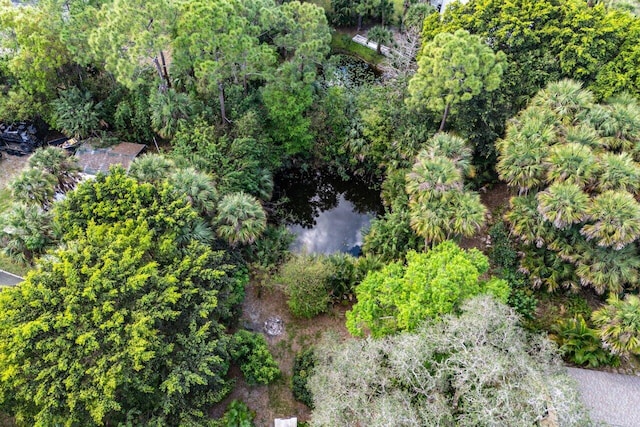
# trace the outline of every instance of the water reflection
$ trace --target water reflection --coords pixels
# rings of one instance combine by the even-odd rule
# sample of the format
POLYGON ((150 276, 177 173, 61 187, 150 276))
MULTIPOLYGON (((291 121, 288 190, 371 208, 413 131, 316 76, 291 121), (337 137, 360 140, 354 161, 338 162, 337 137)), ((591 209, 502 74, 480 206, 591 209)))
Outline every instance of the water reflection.
POLYGON ((276 180, 276 197, 288 199, 283 207, 287 214, 289 229, 298 236, 292 247, 294 251, 305 251, 309 253, 322 253, 347 252, 358 254, 362 241, 362 230, 368 226, 371 219, 382 212, 378 189, 369 189, 365 183, 354 178, 345 182, 338 177, 324 171, 309 173, 298 171, 287 171, 287 174, 276 180))
POLYGON ((310 229, 297 224, 292 225, 288 228, 297 235, 296 239, 292 246, 292 250, 296 252, 319 253, 349 252, 357 255, 362 244, 362 232, 374 216, 372 213, 358 213, 355 209, 355 205, 345 199, 344 195, 340 195, 336 207, 319 213, 315 220, 315 225, 310 229))

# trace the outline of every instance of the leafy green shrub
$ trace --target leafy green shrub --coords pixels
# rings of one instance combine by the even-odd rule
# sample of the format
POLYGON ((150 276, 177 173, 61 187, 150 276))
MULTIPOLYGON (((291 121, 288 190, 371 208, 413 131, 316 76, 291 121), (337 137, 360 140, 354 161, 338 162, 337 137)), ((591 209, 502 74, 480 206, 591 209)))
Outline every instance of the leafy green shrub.
POLYGON ((255 241, 253 245, 247 247, 246 250, 247 259, 254 264, 263 268, 270 269, 274 268, 281 264, 290 254, 289 248, 294 240, 296 236, 284 226, 279 226, 267 225, 267 227, 260 237, 255 241))
POLYGON ((535 297, 530 289, 522 289, 514 288, 511 292, 507 301, 508 305, 510 306, 526 320, 533 320, 537 306, 537 298, 535 297))
POLYGON ((313 410, 313 402, 312 395, 307 386, 307 382, 312 370, 315 365, 315 358, 313 349, 308 349, 299 353, 295 356, 293 368, 292 387, 293 395, 295 399, 303 403, 313 410))
POLYGON ((329 282, 334 275, 334 266, 328 262, 326 257, 303 255, 296 255, 281 267, 279 279, 285 286, 285 291, 288 297, 287 304, 294 315, 300 317, 311 318, 326 311, 330 301, 329 282))
POLYGON ((619 358, 608 351, 604 349, 596 331, 588 327, 586 322, 582 315, 578 315, 573 318, 565 319, 560 320, 553 328, 554 334, 551 336, 558 344, 566 360, 579 366, 596 367, 604 365, 611 366, 619 364, 619 358))
POLYGON ((255 414, 250 410, 246 404, 241 401, 233 400, 228 406, 222 418, 213 422, 211 427, 254 427, 253 421, 255 414))
POLYGON ((489 231, 489 235, 491 239, 491 248, 488 255, 492 265, 502 269, 512 269, 516 267, 517 259, 517 253, 511 243, 508 230, 504 222, 500 221, 491 227, 489 231))
POLYGON ((90 92, 81 92, 76 86, 61 92, 59 98, 51 102, 53 110, 52 118, 55 126, 63 131, 66 135, 84 139, 99 129, 99 112, 101 104, 95 104, 93 100, 90 92))
POLYGON ((274 359, 267 346, 265 338, 260 334, 251 332, 244 330, 240 330, 233 335, 230 349, 230 353, 233 360, 240 365, 240 368, 249 384, 269 384, 280 376, 280 371, 277 363, 274 359))
POLYGON ((354 288, 357 283, 357 273, 355 265, 357 259, 352 256, 347 254, 338 253, 327 256, 327 261, 333 266, 333 273, 328 281, 330 297, 334 302, 353 299, 354 288))
POLYGON ((363 254, 379 255, 381 259, 387 262, 403 259, 408 250, 412 250, 421 251, 424 247, 424 239, 420 237, 411 229, 409 212, 405 209, 401 209, 390 213, 386 213, 383 217, 376 219, 372 221, 369 230, 364 238, 363 249, 363 254))

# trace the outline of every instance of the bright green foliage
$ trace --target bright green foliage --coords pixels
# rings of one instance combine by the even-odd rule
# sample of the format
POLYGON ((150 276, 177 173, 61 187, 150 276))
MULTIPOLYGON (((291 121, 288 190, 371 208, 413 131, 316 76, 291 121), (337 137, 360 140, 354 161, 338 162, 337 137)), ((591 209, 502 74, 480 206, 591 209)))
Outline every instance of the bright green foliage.
POLYGON ((244 286, 228 275, 231 267, 225 262, 225 255, 193 240, 182 248, 175 244, 172 235, 144 220, 120 218, 117 222, 89 223, 85 229, 76 231, 74 240, 41 261, 38 269, 30 273, 20 286, 0 293, 0 365, 4 373, 0 386, 0 401, 4 409, 30 425, 115 425, 126 422, 136 425, 180 425, 202 422, 208 406, 222 398, 229 388, 225 378, 228 366, 224 328, 219 322, 228 312, 230 289, 244 286))
POLYGON ((59 129, 68 136, 83 139, 93 134, 98 130, 100 121, 98 112, 101 106, 101 103, 96 104, 93 100, 90 92, 81 92, 76 86, 72 88, 62 91, 57 99, 52 102, 52 122, 53 126, 59 129))
POLYGON ((407 261, 406 266, 399 262, 389 264, 380 271, 370 273, 356 289, 357 303, 347 314, 347 327, 352 334, 360 337, 366 330, 375 338, 405 330, 412 331, 424 320, 436 318, 456 310, 465 299, 481 293, 490 292, 505 302, 509 294, 508 283, 493 279, 488 282, 481 281, 480 277, 487 272, 489 266, 488 259, 476 249, 465 251, 452 242, 447 240, 426 253, 409 252, 406 257, 407 261))
POLYGON ((607 305, 592 314, 592 319, 597 329, 597 332, 602 341, 604 347, 608 349, 615 354, 627 357, 630 355, 640 355, 640 298, 636 295, 629 294, 621 301, 616 295, 612 295, 607 301, 607 305))
POLYGON ((303 255, 295 255, 281 267, 278 279, 285 287, 285 291, 288 297, 287 304, 294 315, 300 317, 311 318, 327 310, 330 300, 329 284, 334 274, 334 267, 324 257, 303 255))
POLYGON ((241 401, 233 400, 228 406, 222 419, 217 420, 212 423, 210 427, 254 427, 253 420, 256 414, 248 408, 248 406, 241 401))
POLYGON ((47 211, 43 211, 40 207, 31 205, 27 206, 20 204, 13 204, 11 208, 0 216, 0 245, 4 254, 17 261, 32 264, 35 258, 43 254, 56 240, 56 234, 52 228, 52 217, 51 213, 47 211))
POLYGON ((563 355, 568 361, 577 365, 593 368, 601 366, 615 365, 619 363, 618 359, 608 351, 602 348, 602 344, 596 331, 588 326, 582 315, 577 315, 576 317, 562 320, 553 328, 555 333, 552 337, 558 344, 563 355))
POLYGON ((50 99, 55 95, 55 89, 64 66, 72 62, 70 53, 59 37, 58 33, 63 26, 62 16, 50 13, 47 8, 36 5, 22 5, 16 8, 10 1, 2 1, 0 5, 0 30, 4 34, 0 39, 0 50, 8 52, 8 70, 18 80, 20 85, 27 93, 34 94, 50 99))
POLYGON ((464 30, 458 30, 454 33, 442 33, 435 36, 433 40, 424 45, 418 61, 418 70, 410 82, 408 90, 411 96, 407 101, 411 107, 419 109, 425 107, 443 114, 440 130, 442 131, 451 108, 463 102, 468 101, 483 91, 489 92, 497 89, 500 83, 503 70, 504 54, 500 53, 494 54, 490 47, 483 43, 480 38, 464 30))
POLYGON ((529 106, 510 122, 504 139, 496 143, 500 155, 496 168, 500 176, 510 186, 518 189, 519 196, 511 198, 511 208, 505 216, 511 226, 511 232, 527 246, 521 266, 530 276, 535 286, 544 285, 549 291, 564 287, 591 286, 600 294, 606 291, 619 292, 625 288, 633 288, 640 284, 640 261, 635 254, 640 236, 640 216, 639 189, 640 165, 637 161, 637 143, 640 139, 640 105, 628 96, 621 96, 606 104, 596 104, 592 93, 583 89, 580 83, 570 80, 563 80, 550 84, 533 98, 529 106))
POLYGON ((139 183, 133 178, 127 176, 121 167, 113 167, 108 175, 98 175, 95 180, 84 182, 73 192, 68 194, 66 198, 56 205, 55 222, 65 234, 65 239, 70 240, 81 233, 91 221, 97 224, 112 224, 130 219, 146 221, 151 229, 157 234, 179 239, 182 234, 187 231, 197 217, 197 213, 191 208, 185 198, 176 194, 174 189, 170 184, 165 182, 154 185, 147 183, 139 183))
POLYGON ((244 330, 240 330, 233 335, 229 350, 232 360, 239 365, 242 372, 246 380, 250 384, 268 384, 272 382, 280 376, 280 370, 277 363, 274 359, 267 346, 267 343, 263 335, 244 330))
POLYGON ((350 340, 340 343, 335 339, 326 339, 315 348, 316 363, 307 385, 313 395, 314 408, 311 418, 311 426, 453 426, 470 427, 499 425, 518 426, 545 424, 545 420, 564 426, 591 426, 575 385, 558 359, 555 346, 545 337, 528 333, 520 327, 520 318, 511 309, 483 295, 464 302, 461 316, 447 315, 439 322, 426 322, 414 331, 378 339, 350 340))
POLYGON ((307 386, 308 379, 312 375, 312 371, 315 365, 315 357, 313 348, 310 348, 299 353, 295 356, 293 368, 292 383, 292 390, 294 398, 308 406, 309 408, 313 408, 313 402, 311 393, 307 386))
POLYGON ((216 218, 217 228, 217 232, 220 237, 228 241, 231 245, 242 244, 252 244, 262 233, 266 228, 266 215, 259 201, 254 197, 241 192, 227 194, 220 201, 217 207, 218 213, 216 218))

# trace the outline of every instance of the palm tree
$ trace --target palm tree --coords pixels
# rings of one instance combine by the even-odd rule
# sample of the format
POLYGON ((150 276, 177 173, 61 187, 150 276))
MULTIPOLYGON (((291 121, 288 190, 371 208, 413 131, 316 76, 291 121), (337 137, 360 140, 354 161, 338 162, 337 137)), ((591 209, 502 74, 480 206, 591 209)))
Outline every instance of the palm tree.
POLYGON ((610 350, 612 353, 623 356, 636 355, 640 354, 640 298, 636 295, 629 294, 621 301, 614 293, 608 300, 606 306, 599 310, 593 312, 592 317, 604 347, 610 350))
POLYGON ((546 190, 539 193, 536 196, 538 200, 538 211, 544 219, 550 222, 557 228, 562 229, 581 222, 586 218, 589 201, 588 195, 577 185, 566 182, 560 182, 552 185, 546 190))
POLYGON ((595 97, 592 92, 583 89, 580 82, 569 79, 564 79, 559 81, 549 83, 546 88, 539 92, 532 101, 532 105, 545 107, 554 112, 562 123, 566 125, 573 123, 581 112, 593 106, 595 97))
POLYGON ((38 206, 44 210, 48 210, 53 202, 55 193, 55 189, 57 182, 56 178, 52 175, 39 169, 31 168, 27 168, 14 178, 10 185, 12 196, 15 201, 32 206, 38 206))
POLYGON ((630 243, 640 238, 640 205, 631 194, 625 191, 617 191, 609 190, 595 197, 587 210, 589 222, 582 227, 581 232, 588 240, 594 239, 599 246, 611 247, 615 250, 619 250, 630 243))
POLYGON ((157 183, 165 179, 171 175, 175 168, 173 161, 160 154, 147 154, 137 158, 131 163, 128 174, 141 182, 157 183))
POLYGON ((376 51, 380 55, 382 54, 381 50, 382 44, 389 43, 393 40, 391 31, 381 26, 375 26, 368 31, 367 36, 368 37, 367 41, 371 40, 377 43, 376 51))
POLYGON ((605 292, 620 293, 625 289, 636 288, 640 285, 640 258, 637 254, 637 248, 635 244, 628 245, 619 250, 611 250, 611 248, 602 247, 587 243, 577 245, 575 249, 575 267, 582 286, 591 286, 599 295, 605 292))
POLYGON ((640 167, 629 154, 625 153, 620 154, 608 153, 604 153, 599 157, 600 165, 599 170, 600 172, 597 183, 598 189, 603 192, 609 190, 624 190, 634 194, 640 190, 640 167))
POLYGON ((177 92, 172 87, 164 92, 160 91, 153 91, 150 99, 151 121, 152 129, 157 132, 160 137, 165 138, 169 138, 173 137, 178 129, 179 121, 186 120, 191 116, 193 102, 186 93, 181 93, 177 92))
POLYGON ((624 151, 632 150, 640 139, 640 107, 634 97, 627 94, 622 94, 617 97, 611 99, 608 105, 593 113, 595 117, 591 119, 596 123, 596 128, 600 133, 607 148, 611 150, 624 151))
POLYGON ((210 176, 193 168, 180 169, 171 176, 171 182, 177 193, 185 196, 191 205, 203 216, 209 216, 214 213, 218 196, 214 183, 210 176))
POLYGON ((419 199, 430 196, 435 193, 442 193, 453 189, 460 190, 462 187, 462 174, 453 161, 443 157, 432 157, 424 150, 419 153, 415 162, 411 170, 406 176, 406 191, 410 198, 419 199))
POLYGON ((549 120, 548 113, 539 108, 528 108, 517 119, 512 121, 507 130, 505 138, 497 142, 496 146, 499 153, 499 157, 496 169, 501 179, 507 182, 509 186, 518 188, 519 194, 526 194, 531 190, 539 187, 546 181, 547 167, 546 161, 550 146, 556 142, 557 138, 553 122, 549 120))
POLYGON ((49 147, 36 150, 29 160, 29 167, 39 169, 55 177, 57 181, 55 188, 55 193, 65 193, 73 189, 80 180, 80 169, 77 158, 73 156, 69 156, 65 150, 55 147, 49 147))
POLYGON ((410 200, 409 204, 410 222, 411 228, 421 237, 425 240, 425 251, 433 245, 446 240, 450 231, 449 224, 451 214, 448 204, 440 200, 434 200, 424 201, 410 200))
POLYGON ((24 263, 33 264, 34 259, 45 252, 45 250, 55 242, 55 235, 52 228, 52 216, 49 212, 42 210, 39 206, 18 204, 14 204, 11 209, 3 214, 0 218, 0 240, 3 252, 12 259, 24 263))
POLYGON ((470 176, 473 168, 471 164, 473 151, 465 139, 446 132, 438 132, 424 144, 422 152, 428 153, 430 157, 434 157, 439 156, 447 158, 453 161, 458 168, 466 175, 470 176))
POLYGON ((557 144, 551 148, 547 160, 548 166, 547 179, 549 183, 560 183, 565 182, 583 188, 593 181, 599 169, 595 156, 589 147, 576 143, 557 144))
POLYGON ((487 209, 482 203, 478 194, 474 192, 450 192, 450 203, 452 210, 452 215, 449 223, 450 229, 453 234, 469 237, 473 236, 478 230, 484 226, 487 215, 487 209))
POLYGON ((544 220, 538 211, 538 201, 534 195, 512 197, 510 201, 510 208, 504 217, 510 225, 511 232, 521 240, 524 244, 536 246, 538 248, 544 247, 545 243, 553 239, 555 231, 550 223, 544 220))
POLYGON ((228 241, 231 245, 235 246, 239 243, 244 244, 251 244, 259 237, 266 228, 266 215, 259 201, 254 197, 242 192, 237 193, 231 193, 224 196, 218 205, 217 224, 217 232, 220 237, 228 241))

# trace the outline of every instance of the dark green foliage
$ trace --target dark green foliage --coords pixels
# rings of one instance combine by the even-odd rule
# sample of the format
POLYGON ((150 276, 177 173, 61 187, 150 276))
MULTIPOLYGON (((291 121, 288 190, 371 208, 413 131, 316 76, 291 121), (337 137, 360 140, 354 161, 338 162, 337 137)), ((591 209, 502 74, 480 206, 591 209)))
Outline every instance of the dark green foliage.
POLYGON ((128 92, 116 105, 113 114, 113 123, 116 131, 120 134, 122 139, 127 141, 141 143, 147 143, 153 139, 153 133, 151 128, 150 109, 148 99, 148 94, 141 87, 134 91, 128 92))
POLYGON ((502 220, 491 227, 489 231, 489 235, 491 239, 491 245, 488 256, 492 265, 503 270, 511 270, 516 268, 518 259, 517 254, 509 237, 509 233, 508 229, 502 220))
POLYGON ((388 212, 383 216, 372 221, 369 230, 364 239, 364 243, 362 248, 364 255, 375 255, 379 256, 381 261, 388 262, 403 259, 406 253, 411 250, 420 251, 424 248, 424 240, 413 231, 410 226, 410 216, 408 211, 404 209, 400 209, 392 212, 388 212))
POLYGON ((553 327, 554 334, 552 337, 559 345, 565 359, 570 362, 580 366, 584 366, 594 368, 601 366, 617 366, 619 363, 619 358, 602 347, 602 343, 596 331, 588 326, 582 315, 579 314, 572 318, 562 319, 553 327))
POLYGON ((53 116, 52 114, 53 127, 60 129, 68 136, 79 138, 85 138, 95 133, 99 128, 99 122, 100 118, 99 113, 101 106, 100 102, 96 104, 92 98, 92 94, 88 92, 83 92, 75 86, 61 92, 59 98, 52 102, 53 116))
POLYGON ((259 238, 255 241, 253 245, 249 246, 245 249, 246 256, 248 261, 263 268, 271 269, 279 266, 290 254, 289 248, 295 239, 295 235, 284 226, 276 226, 268 224, 265 230, 259 238))
POLYGON ((293 367, 292 386, 292 390, 294 398, 313 409, 313 397, 307 386, 307 382, 315 365, 315 361, 314 350, 311 348, 296 354, 293 367))
POLYGON ((255 418, 255 413, 249 409, 245 403, 234 399, 228 406, 222 419, 214 421, 210 427, 254 427, 253 419, 255 418))
POLYGON ((357 283, 356 258, 348 254, 337 253, 327 256, 327 262, 332 266, 331 270, 333 274, 328 280, 328 285, 331 301, 338 302, 345 300, 352 300, 354 295, 354 289, 357 283))
POLYGON ((268 384, 272 382, 280 376, 280 370, 277 363, 274 359, 267 346, 267 343, 263 335, 244 330, 240 330, 233 335, 229 350, 232 360, 239 365, 242 372, 246 380, 250 384, 268 384))

